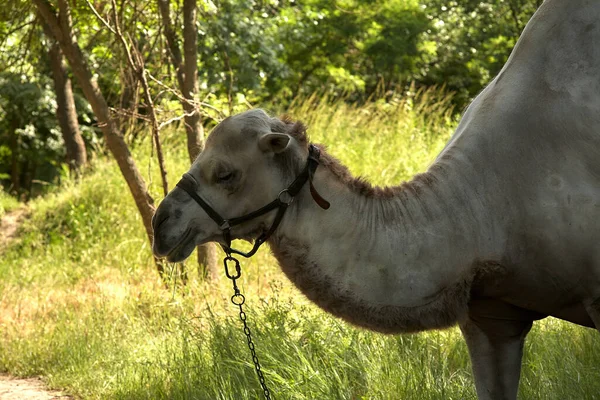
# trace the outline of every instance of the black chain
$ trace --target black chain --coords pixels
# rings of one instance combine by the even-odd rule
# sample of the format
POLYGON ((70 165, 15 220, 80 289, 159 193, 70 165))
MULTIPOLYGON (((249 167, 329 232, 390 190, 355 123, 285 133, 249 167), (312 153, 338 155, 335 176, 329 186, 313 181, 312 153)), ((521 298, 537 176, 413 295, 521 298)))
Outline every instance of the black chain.
POLYGON ((271 400, 271 395, 266 383, 255 348, 254 342, 252 338, 251 331, 247 323, 247 316, 243 309, 243 305, 245 302, 245 296, 240 291, 237 285, 237 280, 241 275, 241 268, 238 260, 230 255, 229 253, 224 259, 224 264, 226 276, 232 281, 234 294, 231 298, 231 302, 235 305, 239 307, 239 317, 243 324, 243 331, 246 336, 248 345, 261 388, 262 388, 264 396, 266 400, 271 400), (235 266, 235 272, 232 274, 229 270, 229 262, 233 262, 235 266))

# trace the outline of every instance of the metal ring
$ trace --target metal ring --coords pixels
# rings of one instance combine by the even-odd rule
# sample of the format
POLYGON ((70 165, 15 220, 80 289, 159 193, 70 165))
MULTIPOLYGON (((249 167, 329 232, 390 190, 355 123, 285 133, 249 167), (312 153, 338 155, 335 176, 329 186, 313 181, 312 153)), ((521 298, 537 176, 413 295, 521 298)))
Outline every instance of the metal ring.
POLYGON ((245 298, 243 294, 239 293, 235 294, 231 297, 231 302, 236 305, 240 306, 244 304, 245 302, 245 298))
POLYGON ((293 202, 294 198, 291 194, 290 194, 288 189, 283 189, 278 195, 278 199, 282 204, 289 205, 293 202))

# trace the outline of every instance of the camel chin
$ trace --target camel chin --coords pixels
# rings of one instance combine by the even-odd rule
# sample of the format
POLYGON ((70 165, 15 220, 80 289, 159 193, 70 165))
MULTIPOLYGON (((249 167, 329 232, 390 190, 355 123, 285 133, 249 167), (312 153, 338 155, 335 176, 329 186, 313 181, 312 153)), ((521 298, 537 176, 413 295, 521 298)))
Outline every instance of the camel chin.
POLYGON ((190 256, 196 247, 195 236, 187 234, 166 256, 167 261, 176 263, 177 262, 182 262, 190 256))

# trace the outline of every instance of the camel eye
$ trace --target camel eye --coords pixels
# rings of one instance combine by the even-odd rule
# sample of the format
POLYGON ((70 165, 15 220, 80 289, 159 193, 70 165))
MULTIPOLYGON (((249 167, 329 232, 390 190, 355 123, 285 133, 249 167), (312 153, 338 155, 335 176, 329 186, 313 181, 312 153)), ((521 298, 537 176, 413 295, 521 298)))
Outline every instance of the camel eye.
POLYGON ((234 172, 230 171, 225 171, 227 172, 222 172, 218 174, 217 173, 216 180, 219 183, 228 183, 232 181, 234 177, 234 172))

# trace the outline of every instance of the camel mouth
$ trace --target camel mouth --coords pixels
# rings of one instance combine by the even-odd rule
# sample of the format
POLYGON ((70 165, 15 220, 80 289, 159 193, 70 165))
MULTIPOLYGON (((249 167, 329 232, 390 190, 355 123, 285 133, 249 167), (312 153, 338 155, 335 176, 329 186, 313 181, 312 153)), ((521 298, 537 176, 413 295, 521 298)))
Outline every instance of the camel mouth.
POLYGON ((195 246, 194 240, 189 240, 193 237, 191 228, 188 228, 183 234, 179 241, 175 245, 171 250, 167 253, 166 258, 169 262, 180 262, 186 259, 190 256, 195 246))
POLYGON ((166 254, 165 258, 170 262, 181 262, 188 258, 197 246, 212 242, 222 245, 224 244, 224 242, 221 235, 213 235, 197 241, 197 235, 194 233, 192 228, 188 228, 183 234, 181 238, 173 248, 166 254))

